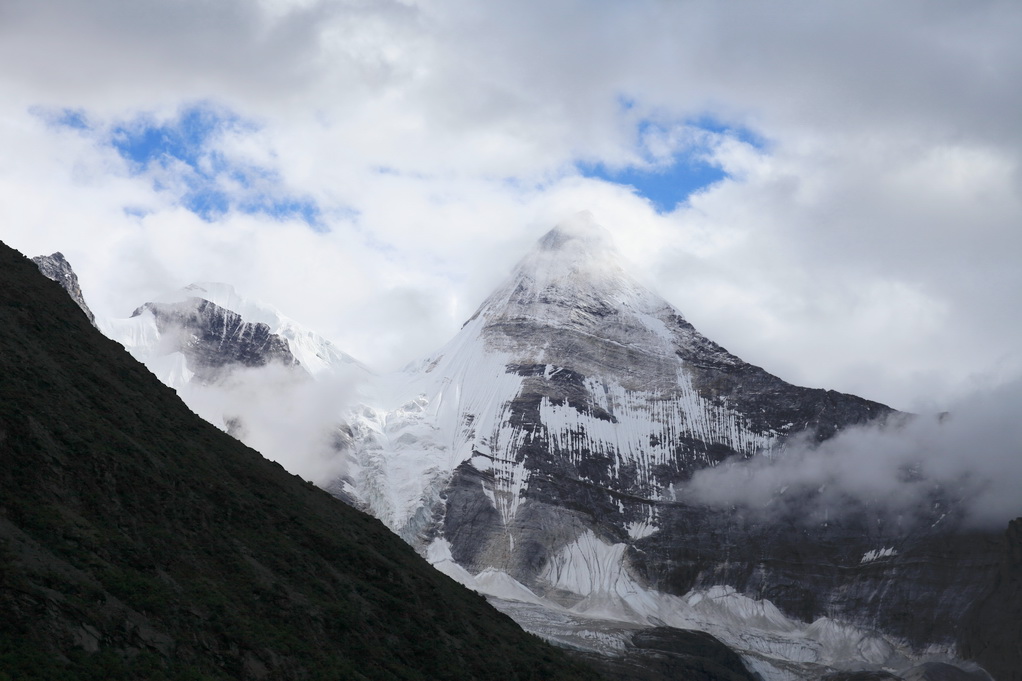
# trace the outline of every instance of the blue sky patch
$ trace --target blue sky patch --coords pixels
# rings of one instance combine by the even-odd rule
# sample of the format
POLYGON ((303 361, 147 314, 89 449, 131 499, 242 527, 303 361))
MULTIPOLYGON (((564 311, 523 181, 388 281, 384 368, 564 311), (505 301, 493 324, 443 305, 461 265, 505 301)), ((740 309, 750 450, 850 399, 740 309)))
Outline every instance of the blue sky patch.
MULTIPOLYGON (((705 117, 667 125, 647 119, 638 120, 634 129, 642 160, 632 165, 612 167, 600 162, 581 162, 575 165, 583 176, 629 186, 652 203, 658 212, 670 212, 694 193, 730 176, 712 158, 713 144, 724 137, 729 137, 759 149, 765 149, 766 142, 750 130, 725 124, 711 117, 705 117)), ((619 104, 625 112, 633 110, 637 104, 632 100, 621 97, 619 104)))
POLYGON ((246 213, 263 213, 280 220, 299 219, 314 227, 321 227, 321 211, 317 204, 310 199, 284 196, 276 199, 266 196, 261 196, 258 200, 239 204, 238 209, 246 213))
POLYGON ((727 174, 720 168, 692 157, 682 156, 668 167, 609 169, 602 164, 578 164, 579 171, 585 176, 633 187, 637 193, 650 201, 659 213, 670 212, 695 192, 726 178, 727 174))
MULTIPOLYGON (((258 126, 225 109, 202 103, 184 108, 173 118, 160 121, 149 115, 141 115, 104 129, 102 141, 112 147, 129 164, 133 175, 151 175, 155 191, 175 193, 181 205, 208 221, 214 221, 233 211, 249 214, 262 214, 281 220, 300 219, 314 229, 323 229, 321 211, 313 199, 288 190, 275 170, 231 158, 218 146, 225 135, 258 131, 258 126)), ((94 130, 83 110, 39 110, 32 112, 53 126, 84 130, 94 130)), ((128 214, 136 215, 137 208, 127 207, 128 214)))
POLYGON ((143 218, 151 212, 144 207, 138 206, 125 206, 122 210, 125 215, 137 218, 143 218))
POLYGON ((111 131, 111 144, 125 159, 142 166, 148 166, 153 163, 165 163, 172 159, 178 160, 205 174, 213 174, 226 168, 226 162, 221 153, 210 147, 219 135, 233 130, 256 129, 253 125, 244 123, 240 118, 232 113, 202 106, 193 106, 183 110, 176 119, 159 124, 149 117, 141 116, 132 121, 115 126, 111 131))

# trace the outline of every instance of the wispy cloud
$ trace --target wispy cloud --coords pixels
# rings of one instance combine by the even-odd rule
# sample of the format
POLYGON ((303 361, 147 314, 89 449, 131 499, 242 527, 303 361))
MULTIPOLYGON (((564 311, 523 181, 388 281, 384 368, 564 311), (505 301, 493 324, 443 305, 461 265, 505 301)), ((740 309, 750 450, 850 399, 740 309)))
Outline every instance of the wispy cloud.
MULTIPOLYGON (((32 112, 51 126, 79 131, 96 144, 113 148, 126 163, 130 175, 151 180, 154 191, 164 194, 208 222, 218 220, 231 211, 249 214, 261 214, 277 219, 299 219, 315 229, 323 229, 321 210, 314 199, 289 188, 276 168, 258 165, 245 158, 232 155, 230 140, 249 137, 260 132, 260 126, 224 107, 208 102, 183 106, 172 115, 161 117, 151 113, 139 113, 125 120, 98 121, 83 110, 34 108, 32 112)), ((124 206, 128 215, 145 216, 146 210, 135 206, 124 206)))
POLYGON ((1016 417, 1022 408, 1022 382, 1016 382, 971 397, 946 414, 897 418, 885 425, 852 428, 821 444, 795 440, 774 457, 759 456, 749 460, 732 460, 696 473, 688 485, 677 494, 680 500, 713 505, 750 507, 761 517, 792 512, 810 523, 837 519, 847 512, 868 508, 876 513, 901 516, 906 523, 918 514, 929 523, 951 516, 970 525, 1001 529, 1006 520, 1022 514, 1022 425, 1016 417))
POLYGON ((200 416, 226 430, 242 441, 283 466, 289 471, 323 485, 333 482, 346 472, 345 448, 350 446, 350 435, 340 417, 340 405, 347 405, 355 399, 358 373, 322 375, 314 381, 301 371, 280 365, 270 364, 256 369, 234 368, 224 380, 210 384, 190 383, 181 389, 182 397, 200 416))
POLYGON ((109 142, 132 166, 134 172, 152 177, 156 191, 168 191, 176 195, 184 206, 210 222, 233 210, 248 213, 264 213, 275 218, 298 218, 313 226, 319 226, 319 210, 312 198, 290 195, 276 170, 244 163, 225 154, 222 143, 225 137, 256 132, 259 127, 230 111, 208 105, 195 105, 184 108, 172 119, 160 122, 145 115, 113 125, 109 131, 109 142))

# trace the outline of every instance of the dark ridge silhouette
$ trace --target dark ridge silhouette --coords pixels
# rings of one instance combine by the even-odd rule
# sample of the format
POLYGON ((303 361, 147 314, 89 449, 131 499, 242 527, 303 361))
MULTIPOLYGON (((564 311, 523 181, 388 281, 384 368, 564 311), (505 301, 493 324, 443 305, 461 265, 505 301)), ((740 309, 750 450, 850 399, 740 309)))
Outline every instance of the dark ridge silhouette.
POLYGON ((0 243, 0 679, 390 679, 592 679, 596 673, 525 632, 478 596, 436 571, 378 521, 343 504, 201 420, 116 343, 101 336, 59 286, 43 277, 32 262, 0 243))

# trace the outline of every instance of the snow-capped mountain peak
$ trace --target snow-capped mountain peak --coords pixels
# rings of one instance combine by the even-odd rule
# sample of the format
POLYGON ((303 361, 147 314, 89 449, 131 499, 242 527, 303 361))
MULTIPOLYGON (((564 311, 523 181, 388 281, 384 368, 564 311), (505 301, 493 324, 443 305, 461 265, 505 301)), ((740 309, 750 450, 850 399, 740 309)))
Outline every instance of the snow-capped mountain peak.
POLYGON ((793 386, 741 360, 698 333, 673 306, 628 274, 608 232, 583 213, 546 233, 446 346, 403 374, 387 378, 385 397, 351 415, 353 452, 344 490, 449 572, 483 590, 496 570, 517 584, 515 601, 528 591, 578 615, 616 618, 625 612, 653 616, 673 601, 649 586, 655 580, 672 586, 672 598, 702 585, 671 560, 677 544, 669 537, 686 512, 685 483, 694 472, 733 457, 772 455, 793 435, 827 439, 842 427, 885 417, 889 408, 856 397, 793 386))
MULTIPOLYGON (((672 486, 697 470, 733 455, 751 456, 773 448, 798 429, 827 433, 842 423, 864 421, 887 412, 885 407, 852 398, 817 405, 823 393, 794 387, 740 360, 699 334, 669 303, 637 282, 623 268, 608 232, 583 213, 549 231, 446 346, 402 377, 381 410, 362 423, 363 483, 366 504, 395 529, 411 537, 438 501, 443 486, 472 469, 494 479, 483 487, 500 525, 509 526, 529 496, 529 480, 552 461, 586 484, 655 501, 670 497, 672 486), (762 408, 768 399, 773 411, 762 408)), ((647 508, 619 512, 615 531, 649 520, 647 508)), ((457 559, 464 560, 460 539, 449 537, 457 559)), ((480 568, 498 564, 471 561, 480 568)))
POLYGON ((635 304, 644 309, 666 305, 663 301, 642 290, 641 286, 626 274, 610 233, 593 221, 590 215, 583 213, 549 231, 517 265, 508 280, 485 301, 477 313, 491 319, 529 319, 550 324, 577 323, 586 319, 586 313, 601 317, 624 305, 635 304))
POLYGON ((525 259, 529 260, 535 258, 535 253, 560 253, 562 258, 570 259, 573 263, 578 264, 587 260, 604 259, 612 259, 616 257, 616 249, 612 235, 607 229, 597 223, 594 216, 588 211, 583 211, 560 223, 546 233, 537 243, 532 252, 525 259))

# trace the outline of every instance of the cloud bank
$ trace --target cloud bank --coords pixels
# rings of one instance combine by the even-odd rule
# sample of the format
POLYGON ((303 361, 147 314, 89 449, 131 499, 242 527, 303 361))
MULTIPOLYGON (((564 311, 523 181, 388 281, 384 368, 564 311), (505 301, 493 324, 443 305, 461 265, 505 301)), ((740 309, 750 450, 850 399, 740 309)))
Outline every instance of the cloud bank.
POLYGON ((300 370, 272 363, 255 369, 234 365, 221 381, 210 383, 191 382, 179 389, 180 396, 196 414, 216 425, 292 473, 320 485, 328 485, 345 474, 347 463, 345 453, 350 439, 341 416, 343 406, 354 402, 358 383, 355 373, 338 372, 318 375, 314 380, 300 370))
POLYGON ((744 506, 766 515, 800 510, 807 522, 839 517, 850 509, 870 506, 883 512, 911 517, 937 503, 949 513, 963 513, 966 525, 1001 529, 1008 520, 1022 515, 1022 423, 1018 418, 1022 397, 1022 382, 1015 382, 969 399, 943 415, 898 418, 883 426, 851 428, 818 445, 796 440, 775 456, 725 462, 719 466, 697 472, 678 498, 718 506, 744 506), (806 498, 812 499, 808 507, 800 508, 806 498))
POLYGON ((5 2, 0 27, 0 238, 30 255, 63 251, 73 264, 97 314, 121 317, 146 300, 194 280, 229 281, 335 340, 340 347, 379 369, 394 368, 444 343, 543 231, 580 209, 591 209, 652 284, 702 331, 737 354, 792 382, 852 392, 905 409, 947 409, 955 399, 1022 376, 1022 320, 1006 311, 1022 309, 1022 132, 1017 124, 1022 107, 1022 7, 1010 0, 962 4, 900 3, 725 5, 715 2, 471 2, 319 0, 88 2, 5 2), (208 134, 179 137, 198 112, 208 134))

